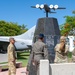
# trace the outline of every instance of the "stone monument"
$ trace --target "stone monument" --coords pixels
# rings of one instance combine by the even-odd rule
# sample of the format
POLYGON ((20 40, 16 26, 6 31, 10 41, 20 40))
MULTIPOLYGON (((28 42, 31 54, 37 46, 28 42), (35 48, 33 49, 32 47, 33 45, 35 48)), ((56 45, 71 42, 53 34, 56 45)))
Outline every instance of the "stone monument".
POLYGON ((53 5, 48 6, 47 4, 46 4, 39 6, 39 4, 35 5, 37 6, 30 6, 33 8, 40 8, 41 10, 44 9, 46 13, 46 17, 42 18, 40 18, 38 19, 35 31, 34 36, 33 42, 36 42, 37 38, 38 40, 38 35, 41 33, 43 33, 45 36, 44 42, 47 44, 50 57, 50 61, 53 63, 55 55, 55 53, 54 49, 55 45, 59 42, 60 34, 60 32, 57 19, 55 18, 48 17, 48 13, 55 13, 57 12, 52 12, 51 9, 55 10, 58 9, 66 9, 64 8, 59 8, 58 5, 53 6, 53 5))
POLYGON ((45 37, 44 41, 48 47, 48 49, 50 56, 50 61, 53 62, 54 57, 55 53, 54 49, 55 45, 59 42, 60 34, 60 32, 57 20, 56 18, 39 18, 37 22, 37 23, 34 35, 34 41, 35 43, 38 38, 38 36, 41 32, 42 33, 46 36, 45 37))

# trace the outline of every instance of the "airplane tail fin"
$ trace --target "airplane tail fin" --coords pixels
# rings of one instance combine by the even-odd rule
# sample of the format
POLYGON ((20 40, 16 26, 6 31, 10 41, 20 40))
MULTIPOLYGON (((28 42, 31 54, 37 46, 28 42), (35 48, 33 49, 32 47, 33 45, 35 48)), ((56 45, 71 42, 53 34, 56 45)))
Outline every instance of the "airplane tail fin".
POLYGON ((23 39, 27 40, 26 39, 32 40, 33 39, 36 26, 34 26, 26 32, 20 35, 16 36, 14 37, 16 38, 23 39))

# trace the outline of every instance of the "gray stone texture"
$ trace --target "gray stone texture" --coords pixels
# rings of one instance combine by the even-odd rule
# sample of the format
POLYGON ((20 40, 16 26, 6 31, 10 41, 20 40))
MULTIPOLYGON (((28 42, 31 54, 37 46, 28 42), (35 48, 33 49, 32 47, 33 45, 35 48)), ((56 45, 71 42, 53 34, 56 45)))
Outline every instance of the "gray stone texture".
POLYGON ((57 20, 56 18, 39 18, 37 22, 36 30, 35 31, 35 35, 39 35, 37 34, 42 33, 46 35, 60 35, 60 33, 57 20))
POLYGON ((39 75, 49 75, 49 61, 47 60, 40 60, 40 64, 39 75))
POLYGON ((58 64, 50 64, 50 70, 49 70, 51 74, 49 75, 75 75, 75 63, 62 63, 58 64))
POLYGON ((38 40, 38 36, 41 32, 42 33, 46 36, 45 37, 44 41, 48 47, 48 49, 50 57, 50 62, 53 62, 54 61, 55 53, 54 49, 55 45, 59 42, 60 34, 60 32, 57 20, 56 18, 39 18, 37 22, 36 29, 35 30, 33 42, 36 42, 37 38, 38 40))
POLYGON ((75 63, 65 63, 53 64, 49 64, 49 61, 45 60, 41 60, 40 63, 40 75, 75 75, 75 63))

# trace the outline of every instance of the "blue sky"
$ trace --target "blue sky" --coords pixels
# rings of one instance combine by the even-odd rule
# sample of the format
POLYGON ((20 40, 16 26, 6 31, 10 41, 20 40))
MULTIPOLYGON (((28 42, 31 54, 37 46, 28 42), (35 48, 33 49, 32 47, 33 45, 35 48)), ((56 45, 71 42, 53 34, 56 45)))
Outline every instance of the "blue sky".
POLYGON ((49 17, 54 17, 58 19, 58 23, 59 25, 64 23, 65 22, 65 18, 62 18, 67 15, 72 16, 72 11, 75 10, 75 1, 73 0, 0 0, 0 20, 4 20, 8 22, 16 22, 20 25, 24 24, 27 25, 28 30, 29 29, 35 25, 36 25, 38 18, 45 17, 45 14, 43 9, 42 11, 39 9, 34 9, 30 7, 37 4, 46 4, 50 5, 51 4, 55 5, 58 4, 58 6, 65 7, 67 8, 64 10, 56 10, 57 13, 55 14, 49 14, 49 17))

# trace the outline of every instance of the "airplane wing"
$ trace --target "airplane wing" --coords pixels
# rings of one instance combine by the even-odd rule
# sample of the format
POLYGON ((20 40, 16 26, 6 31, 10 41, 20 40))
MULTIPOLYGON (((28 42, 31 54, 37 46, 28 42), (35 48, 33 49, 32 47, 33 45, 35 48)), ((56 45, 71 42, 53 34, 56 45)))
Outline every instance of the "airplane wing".
MULTIPOLYGON (((36 6, 31 6, 31 8, 36 8, 36 6)), ((44 8, 37 7, 41 10, 44 8)))
POLYGON ((36 8, 36 6, 31 6, 31 8, 36 8))
POLYGON ((53 11, 49 12, 50 13, 57 13, 55 12, 51 12, 53 11))
POLYGON ((58 9, 67 9, 64 7, 60 7, 56 8, 52 8, 54 11, 58 9))
MULTIPOLYGON (((20 35, 16 36, 10 36, 13 37, 14 38, 16 42, 15 41, 15 46, 17 50, 24 50, 30 48, 28 47, 32 45, 32 41, 33 39, 36 26, 34 26, 26 32, 20 35)), ((9 41, 10 35, 9 37, 4 36, 0 36, 0 50, 7 50, 7 47, 9 43, 9 41)))
POLYGON ((59 9, 65 9, 67 8, 61 7, 56 8, 59 9))
MULTIPOLYGON (((15 43, 16 51, 20 51, 31 48, 28 46, 31 46, 32 42, 31 38, 29 41, 29 39, 27 40, 14 37, 12 38, 14 38, 16 42, 15 43)), ((6 51, 9 44, 9 38, 11 37, 7 37, 3 36, 5 37, 1 36, 0 37, 0 50, 2 51, 6 51)), ((30 29, 29 33, 31 31, 30 29)), ((27 31, 27 33, 28 33, 28 32, 27 31)))
MULTIPOLYGON (((16 51, 21 51, 29 48, 28 47, 28 45, 27 47, 26 42, 23 42, 19 40, 18 42, 18 39, 15 43, 16 51)), ((0 38, 0 50, 5 51, 7 51, 7 48, 9 44, 9 40, 8 39, 4 39, 0 38)), ((28 41, 27 42, 28 44, 28 41)))
POLYGON ((5 42, 9 42, 9 36, 8 38, 6 37, 0 37, 0 42, 3 42, 1 41, 5 42))

